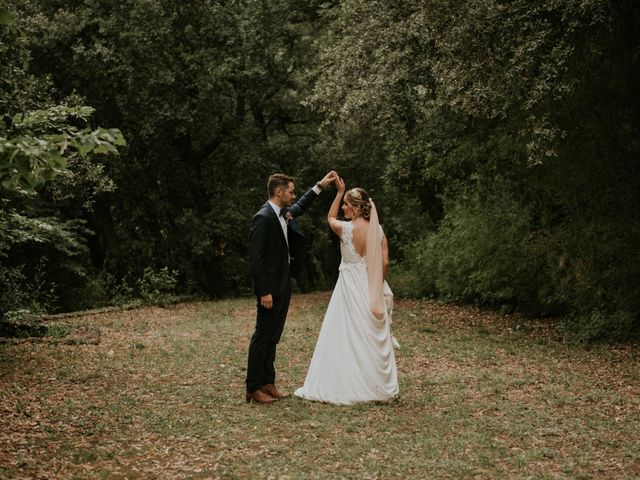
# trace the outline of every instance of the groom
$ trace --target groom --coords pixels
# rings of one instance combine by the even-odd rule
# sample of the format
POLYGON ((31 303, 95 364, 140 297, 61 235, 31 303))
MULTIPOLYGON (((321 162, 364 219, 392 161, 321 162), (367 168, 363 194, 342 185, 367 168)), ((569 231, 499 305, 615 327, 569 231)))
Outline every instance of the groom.
POLYGON ((293 178, 283 174, 274 174, 269 177, 267 185, 269 199, 253 217, 250 232, 250 249, 249 253, 254 292, 257 297, 257 316, 255 330, 250 341, 246 385, 246 400, 267 404, 289 396, 278 391, 275 385, 275 370, 274 365, 276 349, 284 327, 291 296, 291 288, 290 277, 298 275, 302 269, 306 250, 304 235, 294 218, 303 214, 323 189, 336 179, 337 173, 331 171, 320 181, 294 204, 296 196, 293 178))

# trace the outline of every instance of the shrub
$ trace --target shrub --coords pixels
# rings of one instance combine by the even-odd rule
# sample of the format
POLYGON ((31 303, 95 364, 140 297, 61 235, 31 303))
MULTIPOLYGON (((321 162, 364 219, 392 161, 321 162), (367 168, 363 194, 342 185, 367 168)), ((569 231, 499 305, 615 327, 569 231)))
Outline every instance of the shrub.
POLYGON ((173 299, 177 284, 178 270, 170 270, 166 266, 157 270, 150 267, 145 268, 143 275, 137 282, 141 298, 145 303, 156 304, 168 303, 173 299))
POLYGON ((44 274, 46 263, 46 258, 42 258, 36 265, 30 278, 24 271, 24 266, 10 267, 0 266, 0 317, 16 320, 46 313, 56 301, 55 285, 47 283, 44 279, 44 274))
POLYGON ((461 198, 452 203, 438 231, 427 235, 409 249, 406 262, 414 265, 409 268, 410 276, 420 283, 414 290, 428 296, 437 296, 448 301, 458 301, 510 308, 516 308, 535 313, 547 313, 558 308, 552 292, 550 271, 547 264, 544 237, 540 234, 532 234, 532 214, 507 193, 502 192, 483 197, 476 194, 461 198))

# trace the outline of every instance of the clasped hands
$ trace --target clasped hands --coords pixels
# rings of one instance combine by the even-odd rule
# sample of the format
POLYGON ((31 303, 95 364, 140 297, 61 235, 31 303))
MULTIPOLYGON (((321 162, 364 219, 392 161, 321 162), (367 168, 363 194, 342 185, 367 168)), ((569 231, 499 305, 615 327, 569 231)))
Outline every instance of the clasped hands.
POLYGON ((317 183, 316 185, 323 190, 329 185, 333 182, 336 181, 339 177, 337 173, 337 172, 333 171, 328 172, 322 180, 318 182, 317 183))
POLYGON ((321 189, 325 189, 330 183, 335 182, 337 188, 339 193, 342 194, 345 192, 345 182, 336 172, 332 170, 317 184, 321 189))

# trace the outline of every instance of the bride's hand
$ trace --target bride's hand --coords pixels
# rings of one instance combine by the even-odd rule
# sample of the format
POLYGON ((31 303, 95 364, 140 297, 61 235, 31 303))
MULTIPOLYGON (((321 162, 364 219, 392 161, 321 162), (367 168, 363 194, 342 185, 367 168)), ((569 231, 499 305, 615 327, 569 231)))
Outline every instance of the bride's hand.
POLYGON ((322 180, 317 183, 318 187, 322 189, 324 189, 337 178, 337 173, 333 170, 328 173, 325 176, 322 180))
POLYGON ((335 181, 337 189, 339 194, 344 194, 345 190, 346 189, 344 180, 340 177, 338 176, 335 181))

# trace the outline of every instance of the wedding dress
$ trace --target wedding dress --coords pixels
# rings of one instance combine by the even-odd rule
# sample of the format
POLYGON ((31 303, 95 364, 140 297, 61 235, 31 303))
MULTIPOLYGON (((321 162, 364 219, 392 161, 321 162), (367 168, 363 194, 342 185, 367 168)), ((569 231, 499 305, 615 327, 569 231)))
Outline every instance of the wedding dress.
POLYGON ((328 306, 306 378, 303 386, 295 391, 296 396, 306 399, 344 405, 370 401, 388 401, 398 395, 399 391, 394 350, 395 340, 391 333, 393 295, 385 280, 384 285, 385 314, 382 319, 376 319, 369 307, 369 290, 366 258, 357 254, 352 239, 352 222, 342 222, 341 249, 342 261, 339 268, 339 276, 328 306))

